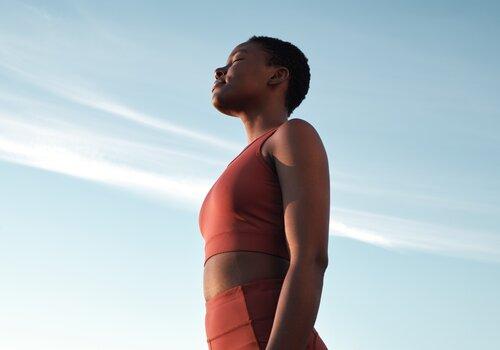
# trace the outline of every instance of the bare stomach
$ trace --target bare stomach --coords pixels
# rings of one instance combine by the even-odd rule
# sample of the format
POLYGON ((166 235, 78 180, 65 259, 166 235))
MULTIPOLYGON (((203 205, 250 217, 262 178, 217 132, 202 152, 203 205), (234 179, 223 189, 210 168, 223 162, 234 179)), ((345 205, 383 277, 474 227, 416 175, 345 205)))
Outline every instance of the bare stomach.
POLYGON ((217 254, 211 257, 206 263, 204 269, 204 280, 203 284, 205 301, 207 301, 219 293, 232 287, 259 279, 274 278, 285 278, 287 272, 289 267, 289 260, 280 257, 258 252, 236 251, 232 252, 226 252, 217 254))

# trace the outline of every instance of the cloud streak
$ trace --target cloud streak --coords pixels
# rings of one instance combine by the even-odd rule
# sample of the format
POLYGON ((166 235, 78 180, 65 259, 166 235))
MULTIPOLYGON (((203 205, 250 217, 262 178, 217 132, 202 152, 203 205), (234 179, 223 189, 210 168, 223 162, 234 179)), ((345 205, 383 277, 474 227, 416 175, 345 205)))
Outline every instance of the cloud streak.
POLYGON ((391 250, 401 251, 407 249, 474 259, 500 262, 500 238, 497 233, 490 232, 472 231, 457 229, 435 224, 372 213, 341 208, 337 208, 332 213, 335 219, 331 228, 335 235, 356 239, 368 243, 391 250), (350 226, 342 224, 346 221, 350 226))
POLYGON ((156 196, 164 197, 191 204, 200 200, 201 193, 208 185, 208 180, 198 179, 181 172, 176 176, 168 176, 149 170, 145 170, 136 166, 137 162, 149 163, 149 169, 162 164, 175 163, 175 158, 190 156, 197 157, 185 153, 159 149, 152 146, 139 144, 112 138, 94 136, 90 133, 67 128, 63 128, 59 130, 21 122, 16 118, 11 118, 0 112, 0 160, 16 163, 106 184, 126 188, 156 196))
MULTIPOLYGON (((122 188, 138 193, 183 205, 191 210, 197 210, 214 179, 198 178, 185 174, 167 175, 154 164, 165 163, 165 158, 157 162, 150 158, 148 170, 140 165, 143 154, 137 144, 113 138, 98 137, 74 128, 49 128, 20 121, 5 114, 0 114, 0 159, 6 161, 122 188)), ((461 231, 442 226, 376 214, 339 208, 335 208, 331 213, 330 235, 344 237, 391 250, 413 250, 478 259, 500 261, 500 240, 495 234, 461 231)), ((174 152, 169 155, 184 156, 174 152)), ((147 148, 152 146, 142 145, 147 148)))
MULTIPOLYGON (((7 110, 0 110, 0 159, 6 161, 122 188, 146 195, 184 205, 188 208, 198 210, 204 196, 213 182, 211 178, 193 176, 193 167, 206 163, 222 167, 225 163, 202 156, 198 152, 191 153, 163 146, 154 146, 145 142, 133 142, 100 133, 98 129, 86 131, 80 126, 62 122, 63 118, 40 118, 40 108, 31 108, 30 115, 36 114, 39 118, 26 121, 26 116, 7 110)), ((60 73, 52 75, 36 60, 39 55, 52 54, 50 50, 28 39, 14 36, 4 37, 0 49, 0 68, 9 75, 73 105, 79 105, 149 129, 173 136, 179 136, 183 142, 193 141, 205 147, 214 146, 236 153, 240 151, 241 145, 155 117, 99 94, 98 90, 79 78, 65 79, 60 73)), ((344 237, 391 250, 402 250, 407 249, 481 259, 500 261, 500 242, 496 234, 464 231, 422 222, 335 207, 331 214, 330 232, 332 236, 344 237)), ((432 196, 404 194, 394 191, 357 185, 352 186, 342 181, 331 188, 366 195, 386 196, 390 195, 440 206, 446 206, 467 210, 477 210, 498 211, 496 207, 480 207, 473 203, 451 201, 432 196)), ((0 99, 8 100, 28 108, 45 103, 11 93, 2 93, 0 99)), ((344 177, 349 175, 335 170, 334 174, 344 177)), ((114 43, 120 43, 121 39, 113 34, 114 43)), ((199 173, 206 173, 207 168, 202 168, 199 173)), ((56 36, 66 42, 67 37, 56 36)))
POLYGON ((238 150, 239 145, 204 133, 191 130, 148 115, 129 107, 94 94, 87 90, 70 85, 47 77, 43 79, 20 68, 0 62, 0 65, 9 70, 16 73, 31 83, 40 87, 60 97, 63 97, 71 101, 93 109, 108 113, 136 123, 141 125, 187 138, 232 151, 238 150))

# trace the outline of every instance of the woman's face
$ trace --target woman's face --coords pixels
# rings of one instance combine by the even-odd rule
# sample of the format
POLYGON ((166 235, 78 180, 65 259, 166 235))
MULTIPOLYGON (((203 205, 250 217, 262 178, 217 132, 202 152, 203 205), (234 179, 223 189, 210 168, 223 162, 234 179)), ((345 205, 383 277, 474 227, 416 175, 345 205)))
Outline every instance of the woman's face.
POLYGON ((242 43, 235 47, 229 56, 225 66, 215 70, 215 80, 223 82, 214 86, 212 92, 212 103, 216 109, 223 113, 228 115, 237 116, 238 112, 250 110, 259 106, 265 101, 265 97, 267 93, 267 81, 272 75, 272 67, 266 65, 267 54, 255 43, 242 43))

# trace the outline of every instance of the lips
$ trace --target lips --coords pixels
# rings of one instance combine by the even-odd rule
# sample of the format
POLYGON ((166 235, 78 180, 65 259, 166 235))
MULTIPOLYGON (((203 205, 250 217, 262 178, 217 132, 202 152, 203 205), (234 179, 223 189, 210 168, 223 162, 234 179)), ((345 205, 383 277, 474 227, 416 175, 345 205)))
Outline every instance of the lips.
POLYGON ((223 85, 224 83, 219 81, 217 82, 213 85, 212 91, 217 87, 223 85))

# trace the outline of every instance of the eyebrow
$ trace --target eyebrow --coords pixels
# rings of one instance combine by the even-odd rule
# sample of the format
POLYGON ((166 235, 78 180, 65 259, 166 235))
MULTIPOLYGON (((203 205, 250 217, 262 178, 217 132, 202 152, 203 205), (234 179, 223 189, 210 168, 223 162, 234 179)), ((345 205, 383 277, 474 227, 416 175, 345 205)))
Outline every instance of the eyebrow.
POLYGON ((229 58, 229 59, 235 55, 239 52, 244 52, 248 53, 248 50, 244 49, 239 49, 233 53, 229 58))

